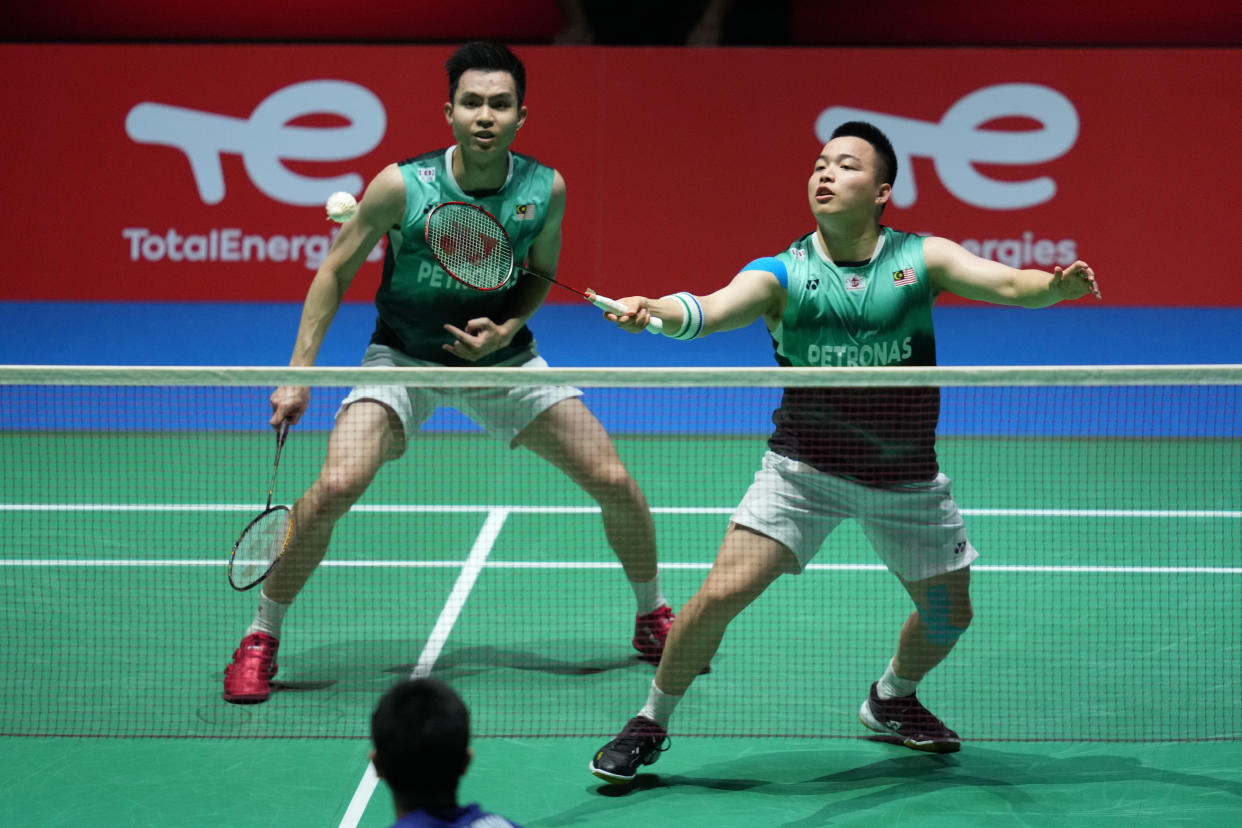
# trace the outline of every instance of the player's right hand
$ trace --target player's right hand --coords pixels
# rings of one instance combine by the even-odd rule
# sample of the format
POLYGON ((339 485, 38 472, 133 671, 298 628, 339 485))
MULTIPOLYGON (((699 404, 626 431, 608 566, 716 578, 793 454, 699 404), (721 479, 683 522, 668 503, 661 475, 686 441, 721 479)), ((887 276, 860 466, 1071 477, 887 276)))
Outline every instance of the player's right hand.
POLYGON ((1081 260, 1078 260, 1063 270, 1059 265, 1054 268, 1053 279, 1053 286, 1067 299, 1077 299, 1089 293, 1098 300, 1102 300, 1102 296, 1092 268, 1081 260))
POLYGON ((282 386, 276 388, 271 395, 270 400, 272 411, 270 425, 274 428, 278 427, 282 421, 288 420, 290 424, 296 424, 308 407, 310 398, 310 387, 282 386))
POLYGON ((646 297, 638 296, 629 296, 616 301, 630 310, 621 316, 605 310, 604 317, 610 321, 617 323, 620 328, 632 333, 644 330, 652 317, 650 312, 651 300, 646 297))

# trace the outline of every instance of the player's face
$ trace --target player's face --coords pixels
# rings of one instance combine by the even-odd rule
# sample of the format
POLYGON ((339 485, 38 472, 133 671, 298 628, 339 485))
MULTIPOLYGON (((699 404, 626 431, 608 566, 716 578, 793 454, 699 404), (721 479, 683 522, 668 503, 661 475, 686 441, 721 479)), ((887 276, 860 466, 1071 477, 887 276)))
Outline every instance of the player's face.
POLYGON ((879 181, 879 158, 869 142, 857 137, 839 137, 826 144, 814 164, 813 171, 808 183, 808 195, 812 213, 818 217, 845 213, 874 214, 879 206, 887 201, 891 192, 890 185, 879 181))
POLYGON ((513 141, 516 131, 526 119, 526 108, 518 106, 515 82, 511 74, 503 71, 468 70, 460 76, 454 100, 445 104, 445 115, 456 141, 464 150, 486 154, 504 152, 513 141))

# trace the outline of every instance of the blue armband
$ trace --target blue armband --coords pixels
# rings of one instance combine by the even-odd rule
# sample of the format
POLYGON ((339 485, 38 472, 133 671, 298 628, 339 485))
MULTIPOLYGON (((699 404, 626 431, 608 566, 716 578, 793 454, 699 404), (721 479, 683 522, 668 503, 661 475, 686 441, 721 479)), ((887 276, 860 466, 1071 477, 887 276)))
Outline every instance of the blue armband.
POLYGON ((744 267, 741 272, 756 270, 768 272, 775 276, 782 288, 788 289, 788 273, 785 263, 778 258, 774 257, 763 257, 754 260, 744 267))

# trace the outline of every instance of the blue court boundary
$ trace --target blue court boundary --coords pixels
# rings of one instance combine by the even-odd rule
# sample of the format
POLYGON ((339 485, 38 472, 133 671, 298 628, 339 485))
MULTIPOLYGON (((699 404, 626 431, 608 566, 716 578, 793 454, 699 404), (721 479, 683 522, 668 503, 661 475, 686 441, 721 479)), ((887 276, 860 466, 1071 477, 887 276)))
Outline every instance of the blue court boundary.
MULTIPOLYGON (((301 310, 298 303, 116 303, 0 302, 0 364, 201 365, 286 365, 301 310)), ((935 308, 939 362, 944 365, 1062 365, 1242 363, 1242 308, 1111 308, 1081 304, 1035 310, 981 306, 950 306, 935 308)), ((1077 410, 1111 411, 1110 418, 1048 420, 1046 404, 1037 404, 1041 389, 944 389, 939 434, 997 436, 1242 437, 1242 424, 1235 418, 1207 422, 1197 413, 1213 403, 1214 388, 1192 386, 1178 389, 1125 389, 1125 405, 1110 404, 1091 388, 1061 391, 1077 410), (1135 411, 1159 412, 1157 416, 1133 418, 1135 411)), ((531 323, 546 361, 557 367, 635 367, 681 365, 693 367, 773 366, 769 336, 761 324, 686 344, 647 334, 626 334, 603 322, 597 309, 579 305, 547 305, 537 313, 531 323)), ((780 390, 768 388, 747 398, 722 390, 659 389, 648 392, 646 410, 636 410, 624 389, 587 389, 587 402, 610 432, 646 434, 767 434, 780 390), (678 411, 678 417, 653 417, 651 412, 678 411)), ((165 412, 190 410, 208 400, 192 389, 146 389, 141 406, 115 393, 88 388, 61 391, 56 406, 0 405, 0 428, 30 430, 126 427, 135 430, 176 430, 165 412)), ((344 304, 324 343, 318 365, 356 366, 375 322, 371 304, 344 304)), ((238 389, 211 429, 247 430, 266 417, 266 389, 238 389)), ((321 397, 301 426, 310 429, 329 429, 336 401, 321 397)), ((473 430, 473 425, 455 412, 440 411, 427 426, 433 430, 473 430)))
MULTIPOLYGON (((297 303, 9 302, 0 302, 0 364, 217 365, 286 365, 301 311, 297 303)), ((1242 308, 1113 308, 1081 300, 1073 304, 1035 310, 978 305, 937 307, 934 311, 940 365, 1216 364, 1242 363, 1242 308)), ((761 324, 686 344, 662 337, 624 333, 601 321, 599 311, 589 306, 552 304, 541 309, 530 322, 549 364, 560 367, 688 365, 692 366, 765 366, 773 364, 768 336, 761 324)), ((374 325, 375 311, 370 303, 344 303, 324 343, 318 363, 325 366, 356 366, 374 325)))

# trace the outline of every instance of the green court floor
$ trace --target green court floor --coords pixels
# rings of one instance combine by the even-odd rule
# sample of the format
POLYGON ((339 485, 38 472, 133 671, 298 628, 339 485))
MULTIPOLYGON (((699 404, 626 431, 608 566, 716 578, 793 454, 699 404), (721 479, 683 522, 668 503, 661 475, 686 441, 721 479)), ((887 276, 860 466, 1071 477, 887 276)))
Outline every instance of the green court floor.
MULTIPOLYGON (((6 641, 0 661, 0 825, 384 825, 391 816, 386 791, 358 794, 366 765, 366 719, 381 691, 420 664, 459 689, 474 712, 477 757, 461 794, 524 825, 1235 825, 1242 814, 1242 532, 1242 451, 1234 440, 942 440, 940 454, 981 556, 973 576, 976 621, 954 655, 925 681, 919 695, 967 740, 960 755, 932 757, 866 739, 855 713, 868 686, 883 670, 909 606, 853 524, 841 527, 805 575, 783 579, 735 622, 708 674, 698 679, 674 722, 672 748, 630 788, 603 787, 585 768, 592 753, 640 707, 653 671, 631 657, 632 598, 587 497, 533 458, 479 440, 427 441, 417 456, 388 467, 334 536, 332 555, 291 610, 282 639, 280 689, 266 705, 238 708, 220 700, 221 672, 253 612, 254 596, 229 590, 222 566, 233 538, 264 495, 271 441, 247 435, 0 435, 0 453, 29 460, 6 471, 0 515, 8 527, 0 551, 6 641), (504 487, 484 493, 471 476, 503 467, 504 487), (79 469, 115 469, 75 486, 79 469)), ((654 508, 667 596, 678 606, 694 593, 763 448, 761 439, 622 438, 618 443, 654 508), (691 480, 681 469, 712 469, 691 480)), ((281 470, 280 492, 296 494, 313 478, 324 447, 315 435, 298 435, 281 470)))
MULTIPOLYGON (((966 745, 960 754, 940 758, 866 740, 682 738, 630 788, 606 787, 585 770, 596 741, 580 738, 476 739, 476 758, 459 793, 530 828, 565 826, 806 826, 837 825, 958 826, 1009 825, 1099 828, 1109 826, 1236 826, 1242 809, 1242 751, 1238 742, 1151 744, 989 742, 966 745)), ((0 822, 6 825, 195 826, 384 826, 392 823, 391 799, 381 784, 357 818, 343 822, 366 765, 366 743, 358 740, 269 739, 248 741, 163 739, 49 740, 0 738, 0 822)))

